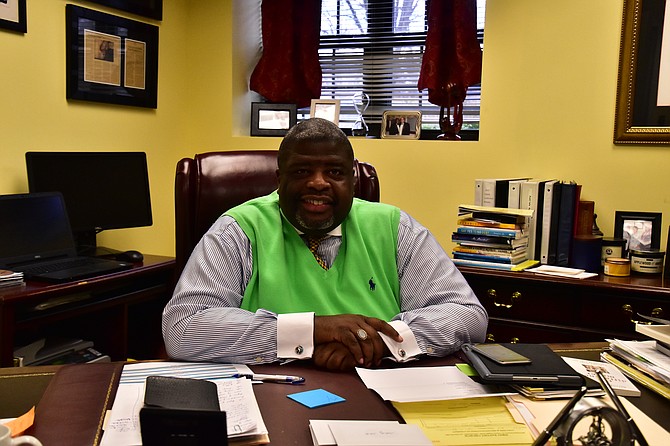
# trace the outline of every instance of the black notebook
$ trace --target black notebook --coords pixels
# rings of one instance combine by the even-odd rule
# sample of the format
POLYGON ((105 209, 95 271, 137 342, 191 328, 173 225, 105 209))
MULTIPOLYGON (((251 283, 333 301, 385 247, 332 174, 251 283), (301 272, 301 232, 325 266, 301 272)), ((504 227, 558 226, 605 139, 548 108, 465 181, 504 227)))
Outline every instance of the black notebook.
POLYGON ((577 388, 585 384, 589 386, 587 381, 546 344, 520 344, 504 343, 503 345, 532 360, 531 364, 517 364, 501 365, 479 354, 472 349, 470 344, 463 345, 462 350, 465 354, 483 381, 490 383, 507 384, 552 386, 577 388))
POLYGON ((27 279, 63 282, 83 279, 132 268, 132 263, 99 258, 78 256, 63 197, 60 193, 44 193, 0 195, 0 269, 22 272, 27 279))

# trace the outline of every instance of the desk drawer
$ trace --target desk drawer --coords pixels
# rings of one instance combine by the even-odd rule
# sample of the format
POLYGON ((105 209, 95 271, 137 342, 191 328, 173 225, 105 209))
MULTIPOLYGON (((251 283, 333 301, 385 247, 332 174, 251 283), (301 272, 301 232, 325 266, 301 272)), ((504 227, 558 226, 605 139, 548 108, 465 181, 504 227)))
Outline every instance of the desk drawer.
POLYGON ((474 281, 470 283, 476 294, 491 316, 509 319, 518 319, 537 322, 565 325, 571 325, 578 324, 582 319, 581 299, 578 293, 566 287, 557 286, 552 289, 547 287, 511 281, 500 280, 495 283, 474 281))
POLYGON ((531 343, 570 342, 602 341, 604 338, 603 334, 598 332, 588 332, 578 327, 559 326, 546 324, 541 324, 496 318, 489 319, 489 326, 487 330, 487 341, 494 342, 531 343))

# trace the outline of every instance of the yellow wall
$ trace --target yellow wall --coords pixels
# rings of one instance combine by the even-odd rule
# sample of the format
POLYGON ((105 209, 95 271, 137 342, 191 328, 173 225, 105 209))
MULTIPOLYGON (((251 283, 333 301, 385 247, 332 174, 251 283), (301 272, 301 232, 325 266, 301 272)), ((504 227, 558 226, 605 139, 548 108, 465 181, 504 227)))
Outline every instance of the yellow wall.
MULTIPOLYGON (((612 144, 622 0, 488 0, 484 57, 481 132, 479 142, 353 140, 357 156, 376 165, 382 182, 382 200, 402 207, 431 229, 448 250, 458 204, 472 201, 473 179, 479 177, 531 176, 573 179, 583 184, 582 199, 595 200, 599 226, 611 237, 615 210, 664 212, 663 247, 670 221, 669 179, 670 147, 612 144)), ((0 31, 0 55, 4 75, 0 88, 0 149, 0 194, 27 191, 23 153, 28 150, 142 150, 148 153, 154 218, 153 227, 102 232, 99 243, 118 249, 138 249, 145 252, 170 255, 174 253, 173 194, 174 165, 181 157, 208 150, 277 148, 280 139, 242 136, 248 129, 249 103, 253 95, 246 92, 247 78, 255 60, 248 58, 258 17, 245 7, 233 8, 233 0, 164 0, 164 20, 155 23, 160 27, 159 82, 158 110, 150 110, 65 100, 65 3, 70 3, 151 22, 85 1, 29 0, 27 35, 0 31)))

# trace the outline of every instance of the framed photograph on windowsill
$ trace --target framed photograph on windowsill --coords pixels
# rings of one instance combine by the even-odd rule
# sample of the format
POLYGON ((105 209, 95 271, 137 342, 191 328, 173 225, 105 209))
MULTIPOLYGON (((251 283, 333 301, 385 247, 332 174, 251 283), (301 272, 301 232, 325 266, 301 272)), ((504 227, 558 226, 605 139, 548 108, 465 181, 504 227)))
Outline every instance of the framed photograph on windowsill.
POLYGON ((250 136, 284 136, 291 127, 297 123, 297 108, 295 104, 273 104, 269 103, 253 102, 251 109, 251 121, 250 136))
POLYGON ((381 138, 407 139, 419 139, 421 128, 421 112, 417 111, 385 111, 383 114, 381 129, 381 138))
POLYGON ((625 251, 636 250, 660 249, 662 213, 645 212, 615 211, 614 238, 622 238, 626 240, 625 251))
POLYGON ((148 24, 72 5, 66 5, 66 84, 66 98, 72 99, 151 108, 157 108, 158 53, 158 27, 148 24))
POLYGON ((331 100, 325 99, 312 99, 310 109, 310 118, 319 117, 328 120, 339 126, 340 100, 332 99, 331 100))
POLYGON ((25 33, 27 32, 26 5, 26 0, 0 0, 0 28, 2 28, 14 31, 25 33))

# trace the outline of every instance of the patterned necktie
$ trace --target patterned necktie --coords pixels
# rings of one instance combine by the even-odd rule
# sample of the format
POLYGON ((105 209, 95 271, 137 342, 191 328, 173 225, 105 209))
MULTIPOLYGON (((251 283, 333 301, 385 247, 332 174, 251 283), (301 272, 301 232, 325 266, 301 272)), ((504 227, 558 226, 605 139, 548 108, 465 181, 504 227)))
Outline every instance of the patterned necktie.
POLYGON ((314 237, 308 236, 307 238, 309 250, 311 251, 319 265, 325 270, 329 269, 324 259, 319 255, 317 251, 320 244, 326 237, 314 237))

